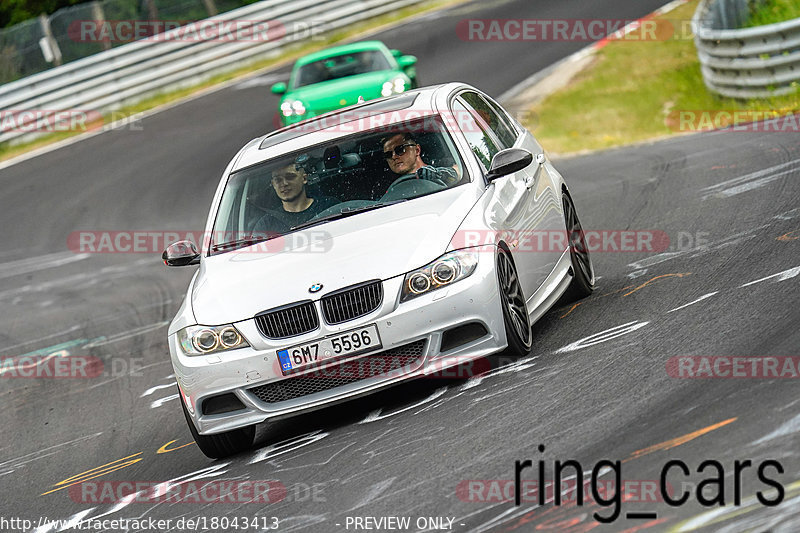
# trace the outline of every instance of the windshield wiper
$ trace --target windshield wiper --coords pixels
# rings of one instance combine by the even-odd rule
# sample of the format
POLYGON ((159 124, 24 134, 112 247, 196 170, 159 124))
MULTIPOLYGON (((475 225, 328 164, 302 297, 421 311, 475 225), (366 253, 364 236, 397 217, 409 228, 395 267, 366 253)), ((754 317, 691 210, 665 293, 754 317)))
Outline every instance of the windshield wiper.
POLYGON ((340 212, 331 214, 320 218, 312 219, 304 223, 291 227, 290 231, 294 231, 312 226, 324 223, 328 221, 344 218, 363 212, 373 210, 406 201, 408 199, 399 199, 388 202, 381 202, 359 207, 351 207, 343 208, 340 212))
POLYGON ((211 248, 212 253, 224 250, 228 250, 248 246, 269 240, 270 237, 258 236, 260 237, 252 236, 245 238, 226 242, 213 245, 211 248))

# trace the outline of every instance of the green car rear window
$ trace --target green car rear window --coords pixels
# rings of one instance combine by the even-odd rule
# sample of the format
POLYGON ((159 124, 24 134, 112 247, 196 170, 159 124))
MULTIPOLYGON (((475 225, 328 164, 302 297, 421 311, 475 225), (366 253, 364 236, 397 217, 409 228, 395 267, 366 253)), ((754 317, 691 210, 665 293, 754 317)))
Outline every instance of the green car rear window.
POLYGON ((377 50, 366 50, 333 56, 303 65, 295 72, 293 87, 295 89, 305 86, 327 81, 375 71, 390 70, 391 66, 383 53, 377 50))
POLYGON ((414 93, 407 93, 396 97, 371 101, 361 105, 355 106, 291 125, 276 131, 266 137, 260 145, 258 149, 264 149, 296 138, 313 131, 321 130, 336 124, 344 124, 351 121, 388 112, 399 111, 412 106, 418 95, 414 93))

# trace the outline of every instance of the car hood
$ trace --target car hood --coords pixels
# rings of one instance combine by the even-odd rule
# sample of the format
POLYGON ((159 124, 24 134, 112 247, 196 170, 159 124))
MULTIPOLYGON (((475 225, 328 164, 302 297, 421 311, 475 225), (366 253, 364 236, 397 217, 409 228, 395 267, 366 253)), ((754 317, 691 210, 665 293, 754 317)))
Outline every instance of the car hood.
POLYGON ((383 70, 385 71, 370 72, 323 82, 296 89, 286 96, 286 99, 299 100, 312 112, 318 114, 357 103, 360 95, 366 100, 380 98, 383 83, 401 74, 397 71, 383 70))
POLYGON ((319 298, 332 291, 368 280, 393 278, 429 263, 445 252, 452 237, 480 194, 472 185, 464 185, 445 191, 308 228, 265 243, 218 255, 203 258, 191 295, 192 307, 199 325, 217 325, 249 319, 259 312, 298 301, 319 298), (324 288, 314 295, 309 292, 310 285, 320 283, 324 288))

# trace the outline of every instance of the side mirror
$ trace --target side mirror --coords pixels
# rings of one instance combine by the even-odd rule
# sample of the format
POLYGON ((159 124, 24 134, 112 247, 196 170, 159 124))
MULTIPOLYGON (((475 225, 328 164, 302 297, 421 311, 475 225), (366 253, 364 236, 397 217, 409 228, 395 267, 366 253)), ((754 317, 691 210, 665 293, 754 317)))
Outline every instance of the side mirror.
POLYGON ((399 50, 395 49, 391 49, 390 52, 395 58, 398 58, 404 54, 399 50))
POLYGON ((283 82, 279 82, 274 84, 271 88, 271 92, 277 95, 282 95, 286 93, 287 89, 287 84, 283 82))
POLYGON ((490 182, 501 177, 514 173, 523 169, 530 165, 533 160, 533 155, 526 150, 518 148, 510 148, 499 151, 492 159, 489 171, 486 175, 486 179, 490 182))
POLYGON ((188 240, 183 240, 170 244, 162 254, 162 258, 166 266, 184 266, 188 265, 199 264, 200 260, 200 255, 194 243, 188 240))
POLYGON ((398 64, 403 69, 413 66, 417 63, 417 57, 412 55, 403 55, 397 58, 398 64))

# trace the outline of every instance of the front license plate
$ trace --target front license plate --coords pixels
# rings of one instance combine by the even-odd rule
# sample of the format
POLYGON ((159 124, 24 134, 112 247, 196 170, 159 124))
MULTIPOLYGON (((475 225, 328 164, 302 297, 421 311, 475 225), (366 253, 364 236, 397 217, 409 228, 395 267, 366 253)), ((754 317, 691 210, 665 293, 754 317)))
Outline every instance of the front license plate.
POLYGON ((371 325, 326 337, 313 342, 298 345, 277 351, 279 362, 284 375, 329 361, 349 355, 353 355, 376 350, 382 347, 376 324, 371 325))

